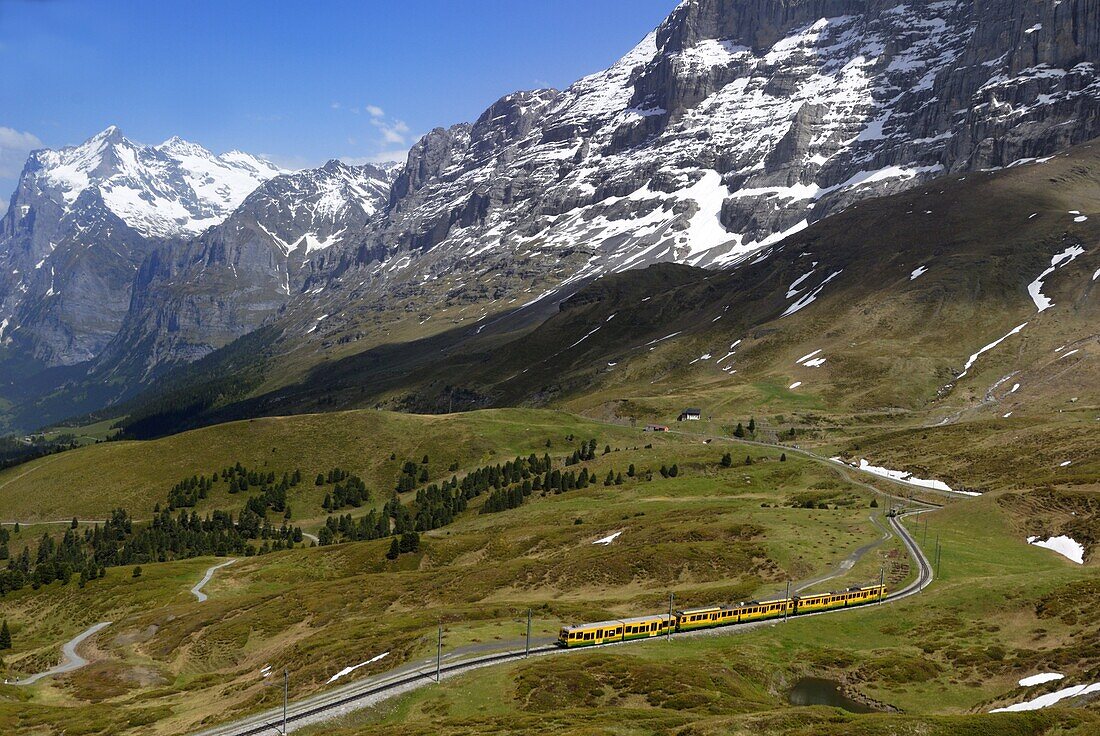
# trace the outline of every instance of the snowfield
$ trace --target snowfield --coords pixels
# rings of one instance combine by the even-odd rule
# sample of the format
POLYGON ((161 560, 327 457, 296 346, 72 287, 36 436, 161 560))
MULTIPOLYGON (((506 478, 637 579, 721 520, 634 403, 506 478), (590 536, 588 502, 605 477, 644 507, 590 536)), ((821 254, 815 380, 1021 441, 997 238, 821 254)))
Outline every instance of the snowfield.
POLYGON ((1072 538, 1064 535, 1062 535, 1042 540, 1034 536, 1026 538, 1029 545, 1041 547, 1055 552, 1078 564, 1084 564, 1084 547, 1072 538))

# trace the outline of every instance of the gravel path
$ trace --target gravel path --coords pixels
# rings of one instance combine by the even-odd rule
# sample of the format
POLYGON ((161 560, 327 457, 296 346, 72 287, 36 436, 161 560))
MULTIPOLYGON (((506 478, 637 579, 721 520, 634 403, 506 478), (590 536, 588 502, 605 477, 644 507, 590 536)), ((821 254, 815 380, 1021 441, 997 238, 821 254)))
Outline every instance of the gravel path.
POLYGON ((202 588, 209 582, 217 570, 232 564, 238 560, 231 559, 227 561, 213 566, 208 569, 202 579, 192 588, 190 592, 195 595, 199 602, 203 602, 207 600, 208 596, 202 592, 202 588))
POLYGON ((73 671, 87 665, 88 661, 79 655, 76 650, 85 640, 111 624, 111 622, 101 622, 89 628, 62 646, 62 663, 50 669, 21 680, 15 681, 7 684, 24 686, 31 685, 46 677, 73 671))

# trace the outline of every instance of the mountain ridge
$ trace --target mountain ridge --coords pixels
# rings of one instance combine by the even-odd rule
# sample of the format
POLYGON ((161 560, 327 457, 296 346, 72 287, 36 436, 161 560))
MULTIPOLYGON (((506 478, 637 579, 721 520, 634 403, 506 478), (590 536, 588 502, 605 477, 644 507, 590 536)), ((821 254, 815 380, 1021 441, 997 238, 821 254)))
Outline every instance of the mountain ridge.
POLYGON ((142 383, 170 366, 196 359, 259 325, 273 324, 281 337, 278 360, 308 366, 393 339, 416 339, 438 330, 440 322, 480 321, 541 299, 559 299, 600 275, 668 260, 714 268, 741 267, 766 248, 861 200, 905 190, 943 175, 1023 164, 1100 135, 1099 39, 1100 0, 1041 6, 1019 0, 895 3, 843 0, 727 2, 723 0, 684 0, 665 21, 616 63, 563 89, 516 92, 497 99, 476 121, 433 130, 416 143, 373 213, 357 212, 343 230, 276 232, 227 235, 224 225, 139 258, 135 295, 109 347, 81 353, 96 374, 142 383), (300 250, 300 264, 286 265, 283 251, 300 250))

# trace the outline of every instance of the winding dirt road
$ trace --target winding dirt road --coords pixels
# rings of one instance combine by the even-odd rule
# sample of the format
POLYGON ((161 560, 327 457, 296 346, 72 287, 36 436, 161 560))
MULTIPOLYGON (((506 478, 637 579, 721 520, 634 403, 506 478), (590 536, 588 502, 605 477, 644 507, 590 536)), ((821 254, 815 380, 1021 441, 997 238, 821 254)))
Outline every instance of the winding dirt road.
POLYGON ((76 650, 85 640, 111 624, 111 622, 101 622, 84 631, 62 646, 62 662, 56 666, 45 671, 8 684, 23 686, 31 685, 46 677, 73 671, 87 665, 88 661, 79 655, 76 650))
POLYGON ((208 568, 204 576, 196 585, 192 587, 190 592, 195 595, 199 602, 204 602, 208 600, 208 596, 202 592, 202 588, 210 581, 217 570, 235 563, 237 559, 231 559, 227 561, 208 568))

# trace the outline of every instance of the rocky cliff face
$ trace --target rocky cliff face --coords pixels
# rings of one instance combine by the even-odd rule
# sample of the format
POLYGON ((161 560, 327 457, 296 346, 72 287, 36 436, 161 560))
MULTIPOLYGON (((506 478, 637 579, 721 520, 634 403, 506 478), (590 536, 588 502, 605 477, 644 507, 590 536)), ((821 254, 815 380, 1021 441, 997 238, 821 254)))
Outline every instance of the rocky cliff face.
POLYGON ((563 90, 514 94, 497 101, 474 125, 434 131, 416 146, 393 191, 390 215, 362 237, 371 260, 434 251, 420 271, 436 271, 480 253, 542 256, 549 264, 566 248, 582 247, 588 259, 574 278, 670 259, 705 266, 725 266, 857 199, 907 187, 949 171, 996 167, 1044 155, 1100 134, 1100 99, 1097 0, 1051 3, 998 0, 899 3, 844 0, 687 0, 652 34, 613 67, 563 90))

